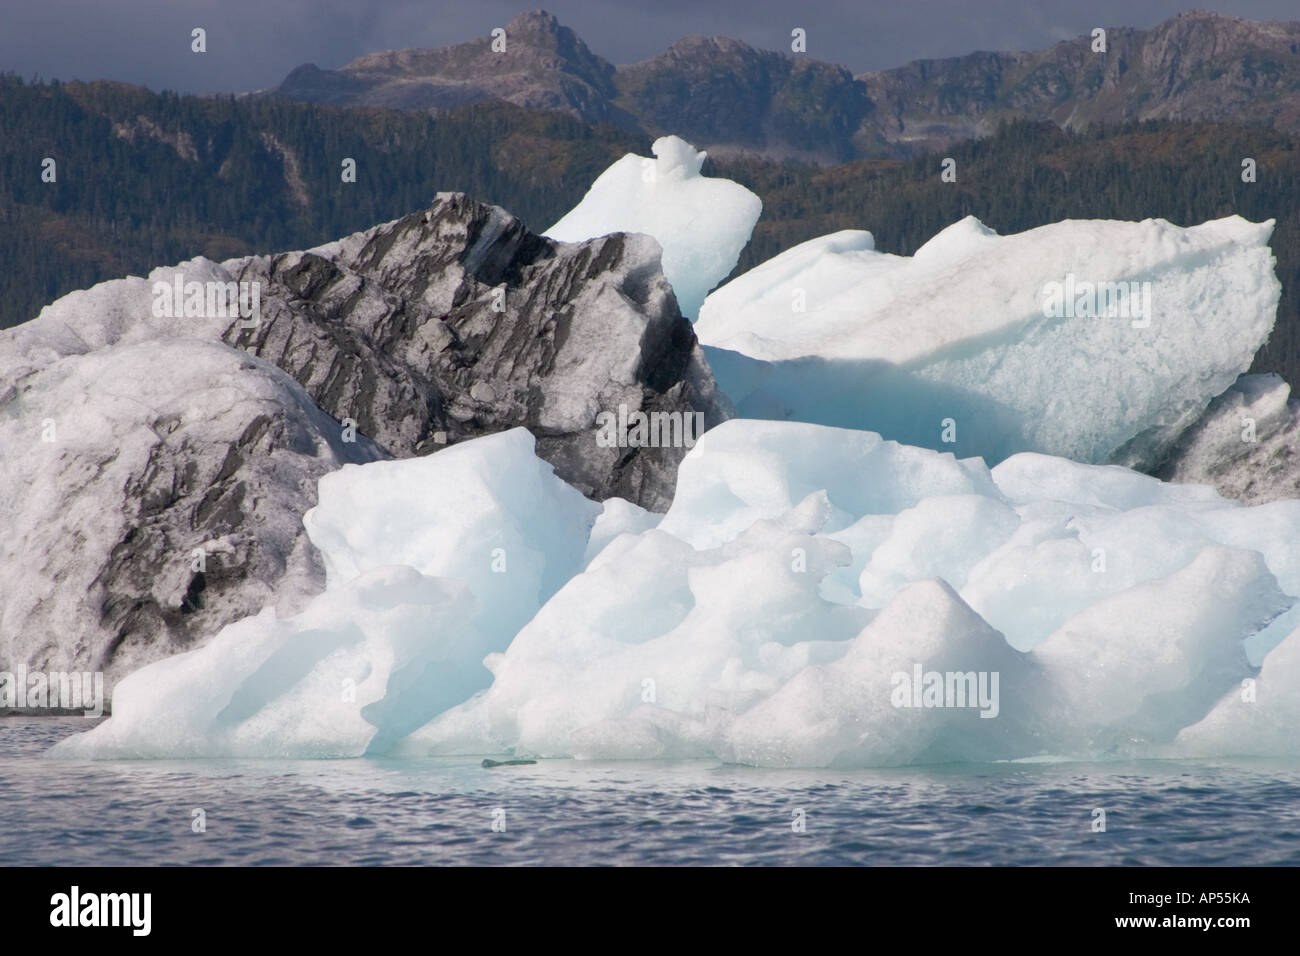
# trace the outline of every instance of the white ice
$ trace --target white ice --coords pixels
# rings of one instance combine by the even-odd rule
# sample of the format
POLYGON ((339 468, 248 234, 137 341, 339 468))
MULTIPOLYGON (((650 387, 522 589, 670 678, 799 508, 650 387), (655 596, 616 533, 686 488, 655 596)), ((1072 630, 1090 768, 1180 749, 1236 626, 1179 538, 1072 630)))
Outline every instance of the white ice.
POLYGON ((1255 673, 1262 658, 1296 628, 1300 575, 1288 543, 1300 533, 1300 502, 1246 508, 1199 487, 1171 486, 1115 466, 1087 466, 1031 453, 1014 457, 991 472, 980 463, 883 441, 876 435, 797 424, 735 420, 708 432, 682 465, 676 503, 656 529, 616 538, 545 606, 503 653, 489 657, 493 686, 398 743, 397 752, 409 755, 480 752, 618 759, 704 756, 774 766, 854 766, 1071 754, 1088 758, 1159 753, 1255 673), (891 697, 894 674, 924 671, 998 674, 1000 698, 995 717, 980 717, 978 708, 898 708, 891 697))
POLYGON ((675 136, 664 136, 651 145, 655 159, 626 154, 598 177, 580 203, 544 234, 562 242, 577 242, 615 232, 645 233, 657 240, 662 248, 662 269, 675 293, 681 313, 694 320, 708 292, 732 271, 761 213, 761 201, 752 192, 729 180, 700 175, 706 154, 675 136))
POLYGON ((992 464, 1020 451, 1038 451, 1092 463, 1154 464, 1168 444, 1247 368, 1272 328, 1281 291, 1268 243, 1274 222, 1255 224, 1235 216, 1184 229, 1165 222, 1065 221, 1002 237, 970 216, 940 232, 909 258, 879 253, 869 232, 845 231, 807 241, 759 265, 708 295, 695 328, 720 385, 744 417, 794 420, 873 430, 908 444, 983 457, 992 464), (1068 289, 1075 314, 1045 316, 1057 304, 1063 312, 1068 289), (1121 299, 1088 295, 1088 290, 1130 294, 1121 299))
POLYGON ((702 757, 773 766, 853 766, 1071 755, 1089 757, 1295 750, 1286 723, 1297 713, 1294 659, 1300 636, 1300 500, 1245 507, 1198 486, 1169 485, 1120 467, 1085 465, 1037 454, 1016 455, 990 471, 982 462, 886 441, 874 434, 805 424, 734 420, 707 432, 681 465, 676 502, 662 520, 620 500, 594 506, 555 478, 523 430, 476 439, 424 458, 343 467, 320 481, 320 503, 304 521, 329 570, 329 588, 299 616, 282 620, 270 611, 230 626, 202 649, 148 666, 118 685, 111 721, 56 748, 64 756, 313 755, 481 753, 602 758, 702 757), (996 695, 973 707, 898 706, 896 676, 921 671, 997 676, 996 695), (1249 711, 1231 702, 1245 680, 1257 679, 1268 706, 1249 711))
POLYGON ((483 657, 506 648, 516 632, 565 581, 582 568, 590 531, 602 509, 553 475, 551 466, 535 456, 533 435, 521 428, 456 445, 430 456, 377 464, 375 469, 346 465, 320 479, 318 504, 302 522, 327 566, 327 589, 300 614, 283 620, 270 610, 226 627, 202 648, 143 667, 117 685, 112 720, 59 746, 60 754, 135 757, 218 756, 351 756, 388 749, 396 740, 489 683, 483 657))

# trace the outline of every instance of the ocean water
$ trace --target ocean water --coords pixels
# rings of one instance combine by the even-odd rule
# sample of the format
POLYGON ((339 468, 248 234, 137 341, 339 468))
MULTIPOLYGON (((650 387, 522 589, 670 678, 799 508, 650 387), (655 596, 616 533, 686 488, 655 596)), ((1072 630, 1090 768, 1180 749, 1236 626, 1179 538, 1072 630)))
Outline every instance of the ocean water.
POLYGON ((0 718, 0 865, 344 865, 521 864, 886 865, 922 864, 1203 865, 1300 864, 1300 763, 1257 760, 967 765, 863 771, 762 770, 707 761, 610 763, 557 760, 485 770, 478 758, 218 761, 65 762, 40 759, 41 753, 58 739, 93 725, 85 718, 0 718), (1105 809, 1105 832, 1093 832, 1095 808, 1105 809), (204 831, 195 833, 196 810, 202 810, 204 831))

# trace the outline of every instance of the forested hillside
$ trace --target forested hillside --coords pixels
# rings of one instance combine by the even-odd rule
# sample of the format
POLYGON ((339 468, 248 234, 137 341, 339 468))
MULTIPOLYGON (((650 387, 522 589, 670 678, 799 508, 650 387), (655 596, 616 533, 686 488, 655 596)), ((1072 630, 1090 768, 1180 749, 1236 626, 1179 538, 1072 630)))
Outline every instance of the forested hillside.
POLYGON ((992 138, 967 142, 946 152, 956 163, 956 183, 940 180, 942 156, 925 156, 912 161, 866 160, 827 169, 777 167, 767 163, 731 161, 714 165, 713 172, 741 182, 763 197, 764 213, 737 267, 738 273, 805 239, 846 228, 869 229, 882 251, 909 255, 942 228, 970 214, 1004 235, 1069 218, 1164 219, 1185 226, 1237 213, 1253 221, 1278 220, 1271 244, 1284 290, 1274 335, 1256 359, 1256 371, 1277 371, 1300 384, 1300 157, 1293 142, 1266 129, 1203 124, 1179 124, 1155 121, 1077 134, 1066 132, 1049 123, 1008 123, 992 138), (1243 158, 1255 159, 1257 181, 1242 181, 1243 158))
POLYGON ((648 151, 647 140, 614 128, 592 128, 566 116, 497 104, 476 104, 439 118, 393 111, 331 108, 260 98, 177 96, 113 83, 32 84, 0 76, 0 263, 0 328, 26 320, 59 295, 106 279, 203 254, 213 259, 310 247, 427 206, 437 191, 463 191, 505 206, 536 229, 543 229, 579 200, 595 175, 627 150, 648 151), (55 159, 56 183, 42 182, 42 160, 55 159), (343 182, 342 162, 356 160, 355 182, 343 182))
MULTIPOLYGON (((439 115, 325 107, 259 98, 202 98, 152 92, 119 84, 35 84, 0 76, 0 326, 21 323, 66 291, 202 254, 214 258, 308 247, 421 208, 439 191, 460 190, 503 206, 543 230, 574 205, 601 170, 625 151, 648 152, 649 142, 636 134, 606 126, 591 127, 567 116, 499 104, 473 104, 439 115), (56 159, 57 182, 42 182, 43 158, 56 159), (343 159, 356 159, 356 183, 341 181, 343 159)), ((970 213, 1004 234, 1067 218, 1164 218, 1185 225, 1238 212, 1251 220, 1278 219, 1273 245, 1284 290, 1277 330, 1255 365, 1300 383, 1300 162, 1293 142, 1259 127, 1154 122, 1074 134, 1048 124, 1012 123, 991 138, 968 142, 945 152, 956 161, 957 182, 941 181, 939 154, 905 161, 865 160, 829 168, 746 159, 710 160, 705 171, 739 180, 763 197, 764 214, 738 268, 742 270, 806 238, 843 228, 867 228, 881 250, 908 255, 941 228, 970 213), (1242 183, 1242 159, 1256 160, 1258 182, 1242 183)))

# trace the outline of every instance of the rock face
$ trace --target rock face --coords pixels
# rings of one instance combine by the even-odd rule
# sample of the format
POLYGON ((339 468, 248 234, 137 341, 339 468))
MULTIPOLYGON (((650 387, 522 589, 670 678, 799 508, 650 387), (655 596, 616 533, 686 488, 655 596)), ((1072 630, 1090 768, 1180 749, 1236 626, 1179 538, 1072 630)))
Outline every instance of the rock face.
POLYGON ((698 413, 709 428, 730 414, 659 266, 660 247, 650 237, 618 234, 567 245, 532 235, 509 213, 456 194, 440 194, 430 208, 314 250, 214 263, 202 258, 65 296, 29 323, 0 333, 0 441, 10 450, 0 482, 7 524, 0 551, 0 672, 25 663, 30 670, 105 670, 108 684, 145 663, 201 644, 223 626, 271 604, 293 612, 324 585, 323 569, 303 530, 302 515, 316 503, 317 479, 344 464, 431 453, 464 439, 527 425, 555 472, 595 499, 617 495, 661 511, 668 506, 683 448, 607 447, 597 440, 600 412, 698 413), (201 306, 190 313, 159 308, 160 294, 178 283, 258 283, 261 317, 201 306))
POLYGON ((180 339, 114 345, 64 353, 52 335, 38 348, 18 356, 11 336, 0 344, 0 439, 8 450, 0 485, 7 523, 0 549, 0 672, 24 663, 32 670, 104 670, 107 686, 142 664, 192 647, 229 622, 273 604, 288 613, 325 581, 322 566, 302 532, 301 514, 315 503, 316 479, 343 464, 385 457, 369 440, 341 443, 338 428, 287 375, 267 363, 219 344, 180 339))
POLYGON ((503 99, 523 106, 561 110, 589 122, 612 122, 656 136, 675 132, 718 155, 741 152, 833 163, 861 157, 902 156, 990 133, 1004 120, 1016 117, 1077 127, 1100 121, 1163 119, 1267 123, 1283 133, 1300 134, 1300 23, 1250 21, 1201 11, 1186 12, 1149 30, 1108 28, 1106 53, 1094 52, 1088 35, 1036 52, 988 53, 914 62, 898 68, 853 76, 845 68, 786 53, 765 51, 726 37, 686 37, 660 56, 617 68, 593 53, 569 30, 541 11, 518 16, 507 25, 508 51, 492 54, 488 37, 439 50, 408 50, 365 56, 331 72, 307 65, 292 72, 276 92, 288 98, 315 102, 417 109, 443 108, 476 99, 503 99))
POLYGON ((1242 375, 1233 386, 1214 400, 1195 424, 1185 432, 1167 458, 1151 473, 1162 480, 1211 485, 1222 495, 1253 505, 1300 497, 1300 401, 1290 398, 1290 386, 1277 375, 1242 375))
POLYGON ((701 413, 708 428, 730 416, 729 404, 715 390, 707 364, 660 268, 660 246, 648 236, 615 234, 572 245, 535 236, 507 212, 457 194, 440 194, 430 208, 312 251, 230 261, 225 264, 235 279, 262 283, 262 323, 253 331, 230 325, 222 335, 228 343, 255 353, 289 372, 324 410, 341 421, 349 419, 397 458, 433 452, 444 445, 522 425, 536 435, 538 452, 567 481, 597 501, 616 495, 653 510, 667 510, 683 448, 603 447, 597 440, 596 418, 602 412, 701 413))
POLYGON ((411 49, 371 54, 357 58, 339 70, 322 70, 310 63, 295 69, 275 92, 290 99, 336 105, 360 105, 409 110, 444 109, 486 99, 499 99, 527 108, 561 110, 590 122, 632 123, 611 103, 617 93, 613 83, 614 66, 592 53, 573 31, 560 25, 551 15, 541 11, 517 16, 506 27, 505 50, 492 50, 491 39, 433 50, 411 49))

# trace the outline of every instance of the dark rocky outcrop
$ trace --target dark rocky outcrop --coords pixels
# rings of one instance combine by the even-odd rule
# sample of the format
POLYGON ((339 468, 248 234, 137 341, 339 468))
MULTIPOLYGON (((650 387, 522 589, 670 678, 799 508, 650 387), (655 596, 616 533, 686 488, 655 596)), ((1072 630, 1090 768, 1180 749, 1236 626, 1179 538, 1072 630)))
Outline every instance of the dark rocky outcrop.
POLYGON ((616 234, 578 244, 562 244, 533 234, 509 213, 458 194, 439 194, 430 208, 314 251, 227 262, 236 279, 262 283, 262 323, 255 331, 232 325, 223 333, 226 342, 254 353, 289 372, 324 410, 341 421, 348 419, 396 457, 425 454, 451 443, 522 425, 538 438, 538 453, 554 465, 559 476, 598 501, 616 494, 653 510, 667 510, 683 448, 605 448, 596 442, 596 417, 601 411, 701 412, 708 428, 728 416, 693 334, 659 268, 659 245, 647 236, 616 234))
POLYGON ((1200 418, 1181 435, 1167 455, 1150 473, 1161 480, 1210 485, 1224 496, 1252 505, 1300 497, 1300 402, 1290 397, 1290 386, 1277 375, 1253 374, 1241 376, 1233 386, 1212 401, 1200 418))
POLYGON ((386 456, 371 441, 342 442, 336 425, 283 371, 223 345, 181 338, 108 344, 82 352, 33 356, 55 359, 37 368, 15 361, 12 336, 0 344, 0 435, 10 452, 0 482, 6 525, 0 548, 0 670, 105 671, 107 687, 145 663, 197 646, 226 624, 272 606, 291 613, 324 584, 324 571, 302 528, 301 514, 315 503, 316 479, 348 462, 360 463, 386 456))
POLYGON ((612 102, 617 94, 613 81, 615 67, 590 51, 571 29, 561 26, 552 15, 541 11, 518 15, 506 25, 505 50, 493 50, 491 38, 439 49, 408 49, 369 54, 353 60, 340 70, 322 70, 308 63, 292 71, 275 92, 289 99, 335 105, 359 105, 410 110, 445 109, 487 99, 503 100, 525 108, 559 110, 591 122, 613 122, 628 126, 634 125, 612 102))

